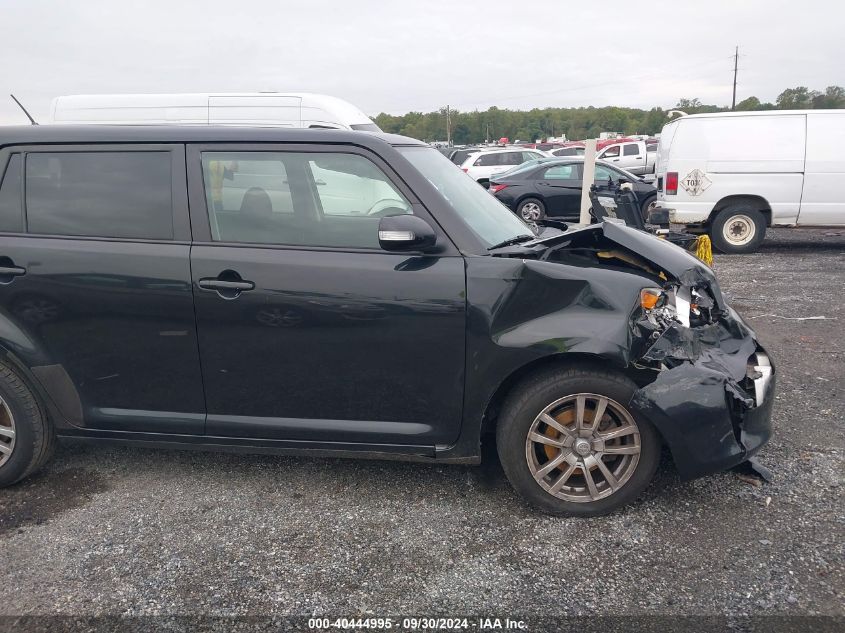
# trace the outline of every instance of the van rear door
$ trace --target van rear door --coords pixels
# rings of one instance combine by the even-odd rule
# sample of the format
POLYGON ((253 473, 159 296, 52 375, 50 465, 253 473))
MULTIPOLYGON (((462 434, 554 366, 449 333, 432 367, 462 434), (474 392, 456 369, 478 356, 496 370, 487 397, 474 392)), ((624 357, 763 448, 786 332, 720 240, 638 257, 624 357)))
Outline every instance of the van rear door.
POLYGON ((262 95, 256 96, 212 96, 208 98, 209 116, 209 124, 228 125, 262 125, 297 128, 301 127, 301 98, 294 96, 262 95))
POLYGON ((842 151, 845 141, 845 114, 835 113, 807 113, 807 141, 804 186, 798 221, 798 225, 845 225, 845 190, 842 185, 845 178, 845 156, 842 151))

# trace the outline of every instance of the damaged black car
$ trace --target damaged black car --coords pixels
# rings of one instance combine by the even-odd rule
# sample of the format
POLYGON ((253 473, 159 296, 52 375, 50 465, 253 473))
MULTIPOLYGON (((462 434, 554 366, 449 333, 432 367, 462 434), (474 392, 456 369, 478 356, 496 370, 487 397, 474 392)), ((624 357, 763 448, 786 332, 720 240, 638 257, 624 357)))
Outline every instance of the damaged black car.
POLYGON ((682 249, 651 235, 610 221, 577 228, 549 221, 538 227, 525 224, 434 149, 405 137, 338 130, 281 130, 254 128, 47 126, 3 129, 0 140, 0 485, 11 485, 37 470, 49 457, 56 437, 91 442, 118 442, 150 447, 478 464, 482 438, 495 436, 499 457, 512 486, 534 507, 552 514, 597 516, 631 502, 648 486, 666 445, 682 477, 697 477, 746 462, 768 440, 775 379, 773 363, 743 319, 726 303, 711 269, 682 249))

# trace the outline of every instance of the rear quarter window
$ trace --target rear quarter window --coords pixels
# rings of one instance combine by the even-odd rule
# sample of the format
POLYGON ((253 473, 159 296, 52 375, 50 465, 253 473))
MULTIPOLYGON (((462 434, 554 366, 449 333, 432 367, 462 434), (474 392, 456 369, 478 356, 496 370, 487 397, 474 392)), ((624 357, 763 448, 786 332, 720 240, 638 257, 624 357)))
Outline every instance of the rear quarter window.
POLYGON ((28 154, 26 158, 26 215, 28 232, 37 234, 148 239, 173 239, 173 223, 171 153, 158 151, 112 152, 41 152, 28 154))

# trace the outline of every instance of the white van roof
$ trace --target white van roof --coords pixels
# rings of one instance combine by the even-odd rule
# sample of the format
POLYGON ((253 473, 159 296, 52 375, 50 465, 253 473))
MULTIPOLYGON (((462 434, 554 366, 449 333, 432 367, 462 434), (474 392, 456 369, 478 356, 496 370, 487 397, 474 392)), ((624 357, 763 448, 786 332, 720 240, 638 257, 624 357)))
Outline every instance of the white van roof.
POLYGON ((763 116, 797 115, 818 114, 838 114, 845 115, 845 110, 841 109, 809 109, 805 110, 771 110, 720 112, 689 114, 678 117, 669 122, 670 123, 683 119, 724 117, 763 116))
POLYGON ((350 103, 333 96, 311 93, 241 92, 235 93, 111 94, 77 95, 60 96, 52 100, 50 123, 97 124, 174 124, 193 125, 226 124, 295 127, 318 127, 320 123, 337 124, 349 129, 372 129, 376 125, 363 112, 350 103))

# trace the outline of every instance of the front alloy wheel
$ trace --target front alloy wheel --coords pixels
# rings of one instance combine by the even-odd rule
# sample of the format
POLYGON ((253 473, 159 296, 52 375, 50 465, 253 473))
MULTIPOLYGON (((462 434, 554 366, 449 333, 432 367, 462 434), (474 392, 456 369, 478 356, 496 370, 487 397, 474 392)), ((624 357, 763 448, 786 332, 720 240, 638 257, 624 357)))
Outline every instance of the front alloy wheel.
POLYGON ((550 494, 567 501, 578 503, 594 501, 608 497, 625 485, 634 473, 639 462, 641 447, 639 428, 629 413, 616 401, 597 394, 581 393, 562 398, 550 404, 536 417, 529 430, 525 448, 528 467, 537 483, 550 494))
POLYGON ((575 365, 545 370, 529 376, 508 395, 499 415, 496 431, 497 447, 503 468, 514 489, 534 507, 553 515, 592 516, 606 514, 634 500, 648 486, 658 465, 661 443, 657 431, 648 420, 635 418, 627 407, 638 387, 631 379, 619 373, 575 365))

